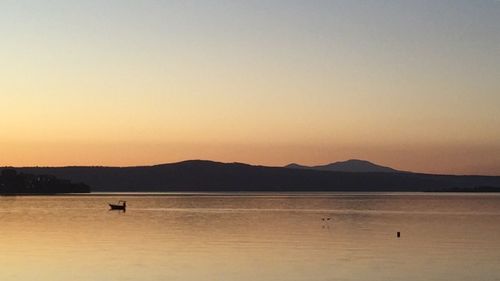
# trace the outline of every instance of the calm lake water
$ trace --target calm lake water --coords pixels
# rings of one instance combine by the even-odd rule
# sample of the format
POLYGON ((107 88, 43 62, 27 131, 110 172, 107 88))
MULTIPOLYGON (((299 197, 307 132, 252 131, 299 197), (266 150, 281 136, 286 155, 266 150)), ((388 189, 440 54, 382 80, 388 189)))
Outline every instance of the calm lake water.
POLYGON ((11 197, 0 197, 0 280, 51 280, 122 280, 212 280, 216 281, 343 280, 409 280, 500 280, 500 196, 481 194, 403 194, 387 193, 365 194, 332 193, 328 194, 248 194, 244 195, 224 194, 215 196, 197 195, 146 195, 11 197), (107 202, 115 202, 121 199, 128 200, 128 212, 108 211, 107 202), (401 238, 396 238, 396 231, 401 231, 401 238))

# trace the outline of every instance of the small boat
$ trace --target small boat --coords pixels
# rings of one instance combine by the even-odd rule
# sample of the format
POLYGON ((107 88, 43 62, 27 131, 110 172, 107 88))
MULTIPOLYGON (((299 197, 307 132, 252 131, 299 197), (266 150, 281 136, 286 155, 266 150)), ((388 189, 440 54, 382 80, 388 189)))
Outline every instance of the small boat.
POLYGON ((117 202, 119 203, 117 204, 108 203, 108 206, 109 204, 111 210, 121 210, 125 211, 126 209, 126 201, 121 200, 117 202))

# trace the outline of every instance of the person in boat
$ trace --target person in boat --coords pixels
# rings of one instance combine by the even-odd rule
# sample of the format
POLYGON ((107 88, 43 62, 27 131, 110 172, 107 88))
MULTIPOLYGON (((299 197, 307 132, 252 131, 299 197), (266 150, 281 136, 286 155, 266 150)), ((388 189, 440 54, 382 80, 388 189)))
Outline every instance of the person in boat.
POLYGON ((125 210, 126 208, 126 201, 121 200, 117 202, 122 204, 114 204, 108 203, 111 209, 120 209, 125 210))

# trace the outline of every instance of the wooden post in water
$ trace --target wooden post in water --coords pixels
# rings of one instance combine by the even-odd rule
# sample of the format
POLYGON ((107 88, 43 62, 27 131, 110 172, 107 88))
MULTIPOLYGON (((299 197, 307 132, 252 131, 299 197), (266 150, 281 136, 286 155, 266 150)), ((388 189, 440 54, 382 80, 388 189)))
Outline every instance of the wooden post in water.
POLYGON ((400 238, 401 234, 398 230, 397 234, 397 238, 400 238))

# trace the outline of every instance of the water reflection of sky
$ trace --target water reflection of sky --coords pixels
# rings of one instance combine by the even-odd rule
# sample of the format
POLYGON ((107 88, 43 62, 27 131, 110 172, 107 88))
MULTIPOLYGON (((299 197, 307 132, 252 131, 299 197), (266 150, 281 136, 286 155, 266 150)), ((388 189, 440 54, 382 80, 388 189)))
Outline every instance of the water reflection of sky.
POLYGON ((500 226, 500 196, 475 196, 353 195, 320 197, 314 196, 251 196, 187 196, 127 197, 129 208, 126 213, 108 211, 106 203, 121 199, 107 196, 43 197, 1 197, 0 202, 0 246, 1 280, 243 280, 495 280, 500 278, 500 270, 496 268, 500 260, 500 240, 497 236, 500 226), (396 231, 401 231, 403 237, 396 239, 396 231))

